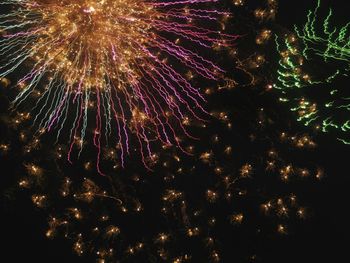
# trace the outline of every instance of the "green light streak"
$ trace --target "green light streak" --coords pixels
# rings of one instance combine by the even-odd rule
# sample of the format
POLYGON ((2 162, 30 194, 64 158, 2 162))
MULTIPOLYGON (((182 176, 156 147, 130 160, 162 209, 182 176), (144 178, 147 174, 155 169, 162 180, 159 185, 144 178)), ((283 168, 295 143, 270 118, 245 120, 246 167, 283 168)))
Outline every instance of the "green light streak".
POLYGON ((296 120, 307 126, 311 125, 325 133, 332 133, 337 139, 345 144, 350 144, 350 115, 349 117, 350 106, 348 94, 344 96, 344 90, 334 87, 339 79, 349 76, 350 68, 350 22, 342 26, 332 26, 332 22, 334 15, 331 8, 323 19, 321 16, 321 1, 318 0, 315 9, 308 12, 306 24, 301 27, 294 25, 295 35, 283 35, 283 37, 276 35, 275 40, 276 48, 280 56, 276 73, 276 82, 273 86, 282 96, 278 100, 289 106, 291 111, 297 115, 296 120), (321 91, 321 95, 317 94, 321 91))

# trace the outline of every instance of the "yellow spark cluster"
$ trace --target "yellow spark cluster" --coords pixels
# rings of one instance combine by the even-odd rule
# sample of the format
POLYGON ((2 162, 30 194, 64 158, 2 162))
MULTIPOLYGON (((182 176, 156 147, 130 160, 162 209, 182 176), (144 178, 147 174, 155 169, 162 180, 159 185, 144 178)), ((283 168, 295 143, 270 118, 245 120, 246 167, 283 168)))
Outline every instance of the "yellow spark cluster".
POLYGON ((263 29, 263 31, 262 29, 256 38, 256 44, 260 45, 265 44, 266 44, 269 39, 271 38, 272 32, 271 30, 267 29, 263 29))
POLYGON ((267 3, 267 7, 263 9, 264 8, 259 8, 255 10, 254 14, 256 18, 263 21, 264 20, 270 20, 275 19, 275 17, 277 13, 278 5, 278 1, 276 0, 268 0, 267 3))

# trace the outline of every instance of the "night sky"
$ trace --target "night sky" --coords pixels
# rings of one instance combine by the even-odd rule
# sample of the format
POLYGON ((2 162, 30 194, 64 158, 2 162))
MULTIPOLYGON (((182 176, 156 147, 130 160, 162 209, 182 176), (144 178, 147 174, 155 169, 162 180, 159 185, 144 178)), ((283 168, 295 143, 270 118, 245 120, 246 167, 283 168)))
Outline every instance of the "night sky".
MULTIPOLYGON (((72 165, 57 156, 67 151, 67 139, 55 144, 55 135, 47 133, 41 136, 38 147, 32 146, 29 153, 24 153, 33 138, 30 120, 18 125, 13 123, 19 114, 10 110, 10 102, 18 92, 15 88, 0 86, 0 144, 9 145, 10 150, 0 152, 1 176, 1 248, 2 256, 6 262, 96 262, 96 248, 107 246, 118 251, 105 262, 174 262, 175 256, 189 254, 192 258, 186 262, 347 262, 350 233, 348 208, 349 166, 350 146, 337 140, 337 133, 318 131, 299 122, 288 105, 279 102, 280 92, 265 88, 276 81, 279 56, 275 46, 274 34, 284 35, 293 31, 293 25, 305 25, 308 10, 313 10, 318 1, 314 0, 301 1, 280 0, 276 19, 262 20, 254 18, 254 10, 266 7, 266 0, 246 0, 244 6, 236 7, 232 0, 222 3, 223 10, 232 12, 233 18, 226 22, 226 29, 229 33, 241 35, 234 47, 239 55, 233 56, 227 51, 207 55, 225 69, 227 76, 235 81, 235 87, 218 88, 226 82, 208 82, 200 78, 194 78, 193 82, 204 91, 209 87, 214 87, 207 97, 206 109, 212 113, 204 127, 196 122, 190 129, 199 140, 183 139, 185 147, 193 145, 196 150, 195 156, 187 156, 176 149, 157 149, 159 161, 152 166, 153 171, 149 171, 143 166, 137 153, 128 159, 125 168, 118 167, 118 159, 106 157, 101 166, 107 176, 98 175, 94 165, 87 167, 87 162, 95 162, 96 149, 89 144, 79 159, 75 158, 72 165), (73 181, 72 186, 78 195, 86 177, 101 189, 114 193, 126 206, 121 206, 113 199, 98 199, 85 202, 77 198, 64 198, 58 194, 62 189, 62 182, 68 177, 73 181), (121 229, 121 236, 114 239, 100 239, 91 242, 83 256, 78 256, 73 249, 77 233, 87 233, 96 226, 103 228, 112 222, 121 229), (68 211, 75 206, 83 211, 83 220, 69 219, 71 227, 67 233, 61 229, 54 238, 46 238, 51 214, 64 218, 71 218, 68 211), (295 194, 298 204, 287 203, 288 215, 282 216, 272 212, 267 215, 262 211, 261 205, 281 199, 286 200, 295 194), (34 163, 43 169, 42 182, 21 190, 17 183, 28 175, 28 165, 34 163), (273 32, 270 40, 261 46, 256 44, 256 37, 265 28, 273 32), (226 201, 227 188, 223 179, 225 175, 235 178, 240 174, 230 190, 233 199, 226 201), (33 205, 33 194, 44 194, 50 197, 42 208, 33 205), (281 179, 280 172, 289 165, 295 168, 293 174, 287 181, 281 179), (125 251, 139 242, 143 242, 144 249, 128 256, 125 251), (259 55, 263 55, 265 61, 257 69, 248 66, 259 55), (175 189, 181 194, 172 201, 165 200, 166 194, 175 189), (161 245, 158 239, 160 233, 169 233, 169 241, 161 245), (163 260, 157 254, 162 246, 169 257, 163 260), (276 170, 269 170, 265 167, 269 161, 276 162, 276 170), (305 219, 296 215, 301 208, 306 209, 305 219), (206 244, 208 236, 215 238, 214 246, 206 244), (104 222, 99 217, 107 213, 111 222, 104 222), (240 214, 244 216, 241 222, 237 217, 230 220, 231 216, 240 214), (296 146, 296 141, 306 139, 301 147, 296 146), (140 201, 143 211, 134 210, 140 201), (214 157, 204 158, 203 153, 211 153, 214 157), (220 255, 220 259, 215 261, 214 256, 215 251, 220 255), (21 140, 22 131, 28 138, 21 140), (287 231, 278 230, 280 226, 286 227, 287 231), (322 170, 324 177, 316 178, 322 170), (164 206, 170 212, 162 213, 164 206), (66 233, 73 238, 63 237, 66 233), (126 207, 128 212, 120 212, 126 207), (200 234, 195 234, 197 226, 200 234), (250 76, 255 76, 252 83, 250 76)), ((332 23, 339 27, 349 22, 347 3, 341 0, 321 0, 321 8, 326 14, 331 7, 333 11, 332 23)), ((323 75, 345 64, 329 60, 326 67, 315 59, 310 71, 312 76, 323 75)), ((349 96, 348 76, 344 75, 331 84, 341 91, 343 96, 349 96)), ((304 95, 317 100, 327 100, 325 93, 317 91, 326 85, 315 85, 304 95)), ((6 77, 15 83, 19 72, 6 77)), ((23 112, 32 105, 24 105, 23 112)), ((348 73, 350 61, 346 60, 348 73)), ((18 71, 25 70, 26 65, 18 71)))

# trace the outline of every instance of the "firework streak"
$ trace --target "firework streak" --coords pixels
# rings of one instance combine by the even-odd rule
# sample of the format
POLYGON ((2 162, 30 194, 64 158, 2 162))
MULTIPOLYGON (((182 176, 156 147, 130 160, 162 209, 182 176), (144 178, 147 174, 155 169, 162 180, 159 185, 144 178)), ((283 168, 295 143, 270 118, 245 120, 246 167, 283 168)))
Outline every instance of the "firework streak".
POLYGON ((93 143, 98 148, 97 166, 99 170, 100 155, 102 142, 114 137, 120 155, 121 165, 124 166, 125 158, 130 152, 130 134, 133 134, 140 147, 139 151, 146 166, 146 159, 152 157, 151 142, 160 141, 164 144, 177 146, 182 150, 177 133, 181 133, 191 137, 182 123, 186 116, 201 120, 200 114, 205 113, 203 106, 205 100, 197 89, 175 68, 186 69, 203 78, 216 81, 224 71, 194 50, 202 50, 230 46, 236 38, 212 28, 220 17, 228 16, 228 13, 219 11, 215 7, 216 0, 146 1, 138 0, 39 0, 35 1, 23 0, 4 0, 0 5, 13 11, 0 15, 0 57, 5 58, 0 68, 0 78, 7 76, 22 66, 31 65, 26 74, 20 78, 18 85, 23 88, 13 102, 15 108, 26 102, 28 97, 44 87, 32 111, 36 110, 35 122, 41 130, 49 131, 55 129, 60 136, 63 127, 70 126, 70 142, 68 160, 71 161, 71 152, 77 147, 80 155, 91 120, 88 115, 94 113, 93 143))
POLYGON ((347 78, 350 70, 350 22, 344 26, 331 28, 330 23, 332 16, 332 9, 323 21, 318 21, 318 16, 320 5, 320 0, 314 11, 309 11, 307 22, 301 30, 295 25, 295 34, 288 34, 283 38, 276 36, 276 41, 277 49, 280 55, 279 66, 275 88, 281 91, 282 95, 280 101, 290 104, 291 110, 298 113, 298 120, 307 126, 312 125, 324 132, 332 132, 341 141, 350 145, 349 135, 350 125, 349 113, 350 109, 350 95, 347 89, 336 88, 339 79, 347 78))

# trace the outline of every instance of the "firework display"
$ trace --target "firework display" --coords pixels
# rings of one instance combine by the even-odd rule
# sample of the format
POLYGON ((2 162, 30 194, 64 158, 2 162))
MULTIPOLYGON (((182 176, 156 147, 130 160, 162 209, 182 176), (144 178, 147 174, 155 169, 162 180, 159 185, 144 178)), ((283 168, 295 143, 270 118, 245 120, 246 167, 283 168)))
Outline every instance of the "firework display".
POLYGON ((58 138, 65 128, 69 127, 70 149, 67 160, 71 161, 71 153, 76 147, 79 153, 83 148, 88 129, 92 129, 94 145, 98 148, 97 166, 98 170, 102 144, 107 144, 110 137, 110 144, 115 144, 123 167, 125 156, 135 148, 130 145, 130 133, 135 134, 135 143, 139 144, 139 152, 145 165, 145 159, 152 157, 152 142, 156 140, 166 144, 174 144, 181 148, 178 136, 179 132, 191 137, 182 122, 185 117, 203 120, 206 111, 203 107, 205 100, 198 89, 191 84, 177 68, 186 67, 190 76, 198 75, 209 80, 217 80, 224 71, 195 51, 230 46, 236 37, 223 33, 216 25, 216 19, 228 17, 228 13, 216 10, 214 6, 217 0, 173 1, 53 1, 14 1, 2 1, 1 6, 10 9, 9 13, 0 16, 2 37, 0 44, 2 58, 6 59, 1 67, 0 79, 26 65, 30 68, 18 81, 21 90, 14 101, 14 108, 27 103, 28 97, 35 96, 35 107, 31 110, 40 132, 56 129, 58 138), (205 20, 211 22, 207 27, 197 26, 197 21, 205 20), (213 6, 206 10, 202 3, 209 3, 213 6))
POLYGON ((350 97, 346 87, 342 87, 336 83, 348 77, 350 66, 350 36, 349 32, 350 22, 342 27, 332 26, 333 13, 331 9, 325 19, 320 18, 320 0, 314 10, 309 11, 306 24, 301 28, 295 27, 295 33, 286 34, 284 37, 276 36, 276 41, 277 49, 280 54, 281 58, 279 62, 278 80, 274 87, 282 92, 281 101, 289 104, 292 111, 297 112, 298 120, 307 126, 312 126, 318 130, 331 133, 339 140, 345 143, 349 143, 349 132, 350 127, 349 116, 349 107, 350 97), (320 94, 326 94, 321 97, 320 94))
POLYGON ((0 3, 0 164, 5 172, 0 178, 2 210, 5 220, 2 231, 4 254, 12 262, 23 262, 20 255, 25 255, 27 261, 43 262, 154 263, 205 263, 342 262, 342 256, 347 256, 347 226, 349 219, 346 213, 349 179, 347 175, 350 138, 348 117, 350 96, 346 85, 349 77, 349 23, 342 23, 335 4, 329 12, 324 8, 327 4, 317 0, 303 3, 269 0, 5 0, 0 3), (309 9, 308 16, 300 16, 309 9))

